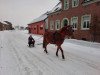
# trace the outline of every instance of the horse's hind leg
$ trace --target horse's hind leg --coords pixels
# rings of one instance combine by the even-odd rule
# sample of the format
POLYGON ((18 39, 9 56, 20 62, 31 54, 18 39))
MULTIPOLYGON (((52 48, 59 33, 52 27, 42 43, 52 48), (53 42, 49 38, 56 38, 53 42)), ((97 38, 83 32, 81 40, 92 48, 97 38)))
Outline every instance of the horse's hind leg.
POLYGON ((43 44, 44 52, 48 53, 47 50, 47 42, 46 44, 45 40, 43 40, 43 44))
POLYGON ((44 49, 45 48, 44 52, 48 53, 47 48, 47 44, 45 44, 45 45, 44 49))
POLYGON ((46 47, 44 51, 44 52, 48 53, 46 47))
POLYGON ((64 54, 64 53, 61 47, 59 47, 61 51, 62 55, 62 58, 65 59, 64 54))

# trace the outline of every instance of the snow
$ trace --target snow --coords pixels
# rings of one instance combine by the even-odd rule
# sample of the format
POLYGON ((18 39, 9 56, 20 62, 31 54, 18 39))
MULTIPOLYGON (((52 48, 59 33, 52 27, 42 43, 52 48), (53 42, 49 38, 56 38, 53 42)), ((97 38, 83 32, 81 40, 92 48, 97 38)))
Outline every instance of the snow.
POLYGON ((51 13, 61 10, 62 4, 60 1, 51 11, 48 12, 51 13))
POLYGON ((41 21, 45 20, 47 17, 48 12, 47 12, 43 14, 42 15, 35 19, 30 23, 29 24, 35 23, 41 21))
POLYGON ((0 75, 100 75, 100 43, 86 42, 86 41, 71 39, 66 39, 63 44, 62 47, 64 51, 65 59, 64 61, 62 60, 60 50, 59 53, 59 57, 56 57, 55 52, 56 54, 56 46, 52 44, 49 44, 47 49, 49 53, 47 54, 46 54, 42 51, 44 50, 42 47, 42 39, 43 39, 41 35, 32 35, 36 42, 36 43, 34 48, 29 48, 27 45, 27 40, 29 35, 27 31, 14 30, 12 31, 0 31, 0 75))

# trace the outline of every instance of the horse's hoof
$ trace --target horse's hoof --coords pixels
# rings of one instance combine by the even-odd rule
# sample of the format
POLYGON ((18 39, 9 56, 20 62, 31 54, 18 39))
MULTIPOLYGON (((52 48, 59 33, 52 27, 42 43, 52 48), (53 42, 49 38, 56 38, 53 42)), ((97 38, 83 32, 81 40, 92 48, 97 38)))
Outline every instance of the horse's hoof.
POLYGON ((62 59, 65 59, 64 55, 62 55, 62 59))
POLYGON ((45 50, 44 51, 47 55, 48 52, 45 50))
POLYGON ((45 53, 48 54, 48 52, 45 53))
POLYGON ((62 59, 62 61, 65 61, 65 59, 62 59))
POLYGON ((56 56, 58 57, 57 53, 56 56))
POLYGON ((46 53, 46 51, 44 49, 44 53, 46 53))
POLYGON ((56 55, 58 58, 58 53, 56 51, 56 55))
POLYGON ((48 54, 48 52, 45 53, 48 54))

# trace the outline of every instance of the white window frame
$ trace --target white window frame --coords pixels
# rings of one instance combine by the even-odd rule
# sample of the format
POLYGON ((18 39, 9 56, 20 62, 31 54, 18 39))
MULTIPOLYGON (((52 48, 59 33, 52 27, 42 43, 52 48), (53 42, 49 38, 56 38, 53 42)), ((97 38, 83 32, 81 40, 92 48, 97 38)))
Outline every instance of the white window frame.
POLYGON ((60 20, 56 20, 55 23, 55 29, 58 30, 60 29, 60 20), (57 27, 58 24, 58 29, 57 27))
POLYGON ((87 28, 87 21, 89 21, 89 25, 90 25, 91 19, 91 15, 84 15, 81 17, 81 30, 89 30, 91 28, 87 28), (83 26, 84 22, 86 22, 86 28, 83 27, 84 25, 83 26), (88 19, 83 20, 84 17, 88 17, 87 16, 90 18, 88 19))
POLYGON ((68 10, 69 8, 69 0, 64 0, 64 10, 68 10), (67 2, 67 3, 66 4, 66 2, 67 2))
POLYGON ((48 29, 48 19, 46 19, 45 22, 45 29, 48 29))
POLYGON ((87 2, 92 0, 83 0, 86 2, 87 2))
POLYGON ((50 30, 54 30, 54 21, 50 21, 50 30))
POLYGON ((79 4, 79 0, 72 0, 72 7, 77 7, 79 4), (75 4, 74 6, 74 2, 77 2, 76 6, 75 4))
POLYGON ((74 30, 77 30, 78 24, 78 17, 76 16, 74 17, 72 17, 71 20, 71 24, 74 30), (76 29, 75 26, 73 24, 76 24, 76 29), (73 19, 77 19, 75 20, 73 22, 73 19))

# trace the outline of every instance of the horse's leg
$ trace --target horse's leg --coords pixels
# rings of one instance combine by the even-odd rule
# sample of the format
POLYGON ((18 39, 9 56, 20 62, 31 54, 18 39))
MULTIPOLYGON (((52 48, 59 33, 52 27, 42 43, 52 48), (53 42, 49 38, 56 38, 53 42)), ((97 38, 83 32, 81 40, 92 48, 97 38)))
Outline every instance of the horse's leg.
POLYGON ((44 52, 48 53, 47 48, 47 44, 45 42, 45 47, 43 48, 45 48, 44 52))
POLYGON ((59 49, 60 48, 62 54, 62 58, 65 59, 63 50, 60 45, 59 49))
POLYGON ((59 47, 57 47, 56 56, 58 56, 59 47))
POLYGON ((47 51, 47 47, 48 43, 46 41, 44 37, 43 42, 43 44, 44 52, 49 53, 47 51))

